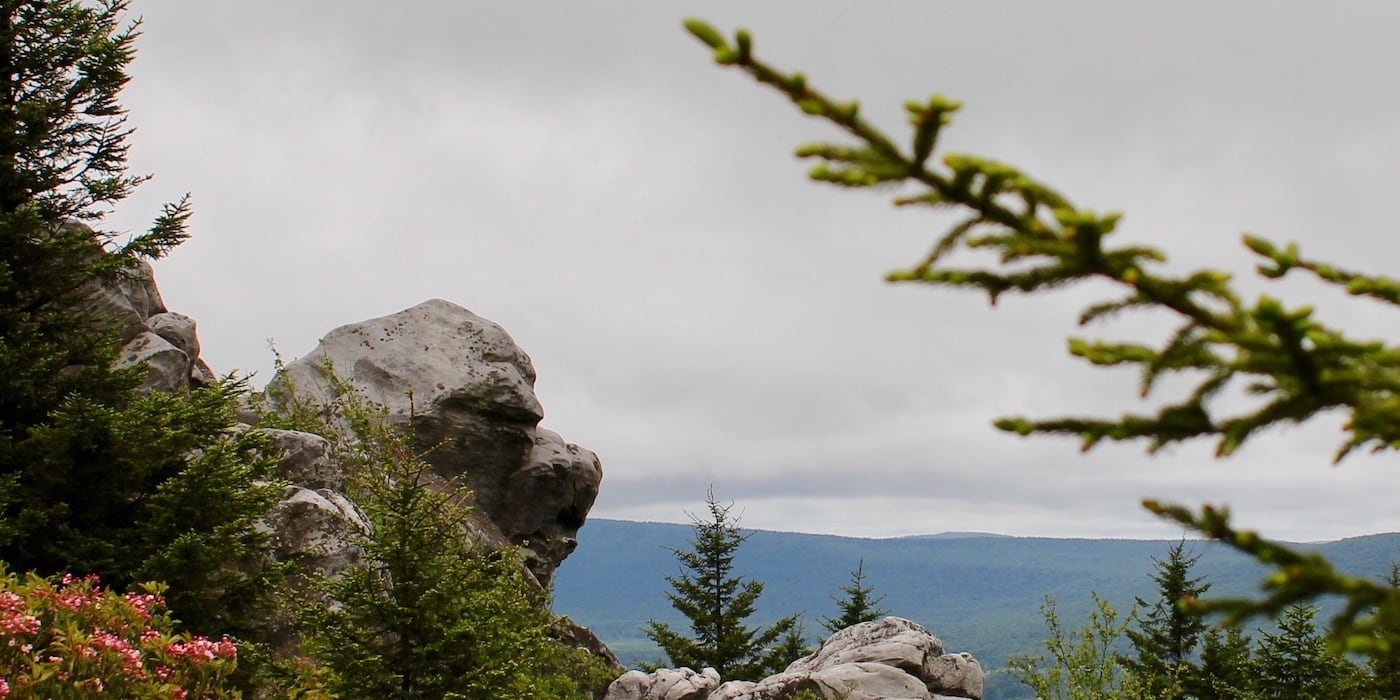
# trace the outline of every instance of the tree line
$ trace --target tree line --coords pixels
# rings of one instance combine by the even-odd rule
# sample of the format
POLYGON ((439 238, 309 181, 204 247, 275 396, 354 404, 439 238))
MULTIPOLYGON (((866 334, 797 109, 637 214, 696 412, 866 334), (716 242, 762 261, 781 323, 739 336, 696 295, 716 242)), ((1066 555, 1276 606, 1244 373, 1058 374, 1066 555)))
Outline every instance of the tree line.
MULTIPOLYGON (((1222 624, 1197 613, 1192 602, 1207 594, 1211 584, 1191 571, 1200 556, 1189 553, 1184 539, 1169 548, 1164 559, 1152 559, 1157 595, 1152 601, 1138 597, 1126 615, 1093 592, 1095 608, 1080 627, 1067 627, 1049 596, 1040 610, 1048 631, 1043 654, 1012 657, 1008 670, 1026 695, 999 683, 988 697, 1090 700, 1121 698, 1128 700, 1320 700, 1343 697, 1355 700, 1387 700, 1400 696, 1400 664, 1385 656, 1371 656, 1362 665, 1326 644, 1327 631, 1318 624, 1319 607, 1301 602, 1286 607, 1270 627, 1256 629, 1254 638, 1238 623, 1222 624)), ((747 624, 765 584, 736 574, 735 558, 747 536, 731 513, 733 505, 717 501, 712 492, 707 496, 705 517, 694 517, 689 549, 673 549, 682 572, 668 577, 670 604, 689 621, 689 635, 651 619, 643 631, 667 656, 649 667, 715 668, 725 680, 760 680, 813 651, 804 637, 800 614, 789 615, 766 627, 747 624)), ((889 614, 878 606, 883 599, 866 578, 862 561, 850 574, 850 581, 833 600, 841 614, 821 619, 828 634, 889 614)), ((1386 585, 1400 590, 1400 565, 1393 565, 1386 585)))
MULTIPOLYGON (((1187 554, 1185 541, 1170 547, 1165 559, 1153 559, 1157 597, 1150 601, 1138 598, 1126 618, 1110 604, 1092 593, 1097 607, 1080 628, 1066 629, 1056 612, 1055 601, 1048 597, 1042 611, 1049 635, 1044 642, 1045 654, 1012 658, 1011 673, 1042 700, 1072 700, 1092 698, 1123 698, 1133 700, 1318 700, 1342 697, 1357 700, 1384 700, 1400 696, 1400 670, 1392 658, 1373 656, 1360 664, 1326 644, 1327 631, 1318 625, 1318 606, 1299 602, 1286 607, 1270 627, 1260 628, 1253 639, 1239 624, 1215 624, 1193 611, 1190 603, 1208 592, 1211 583, 1191 573, 1199 555, 1187 554)), ((1392 565, 1387 586, 1400 590, 1400 566, 1392 565)))

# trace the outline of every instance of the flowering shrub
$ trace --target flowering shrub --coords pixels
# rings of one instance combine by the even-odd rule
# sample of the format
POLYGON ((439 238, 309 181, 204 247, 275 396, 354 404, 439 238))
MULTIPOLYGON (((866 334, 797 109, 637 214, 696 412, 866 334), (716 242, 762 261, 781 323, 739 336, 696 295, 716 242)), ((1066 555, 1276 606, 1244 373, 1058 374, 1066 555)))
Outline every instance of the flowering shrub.
POLYGON ((94 575, 80 578, 65 574, 58 583, 30 574, 22 580, 0 568, 0 698, 11 700, 22 698, 53 699, 108 697, 181 700, 201 698, 237 698, 239 693, 220 687, 237 665, 237 647, 227 637, 218 641, 172 632, 173 623, 165 609, 160 585, 146 584, 143 591, 120 594, 103 589, 94 575))

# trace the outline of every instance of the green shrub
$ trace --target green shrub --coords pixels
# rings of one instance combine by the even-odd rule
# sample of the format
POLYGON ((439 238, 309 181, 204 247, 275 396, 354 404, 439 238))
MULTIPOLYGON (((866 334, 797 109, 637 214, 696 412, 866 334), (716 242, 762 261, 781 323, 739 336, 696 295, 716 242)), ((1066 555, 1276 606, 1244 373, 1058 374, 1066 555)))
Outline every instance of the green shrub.
POLYGON ((65 574, 58 582, 29 574, 23 580, 0 569, 0 697, 57 699, 70 698, 117 697, 150 699, 239 698, 237 691, 226 690, 224 682, 237 666, 238 648, 227 636, 217 641, 200 636, 176 634, 159 585, 147 585, 138 593, 117 594, 100 586, 95 576, 80 578, 65 574))

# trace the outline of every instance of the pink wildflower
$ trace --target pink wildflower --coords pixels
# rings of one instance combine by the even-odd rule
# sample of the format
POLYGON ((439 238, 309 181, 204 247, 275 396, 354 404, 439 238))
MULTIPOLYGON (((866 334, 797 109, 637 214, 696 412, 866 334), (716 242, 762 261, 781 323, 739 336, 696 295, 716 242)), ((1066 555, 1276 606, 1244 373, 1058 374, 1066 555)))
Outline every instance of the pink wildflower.
POLYGON ((217 658, 232 658, 236 656, 236 647, 226 638, 217 643, 211 641, 204 637, 195 637, 187 642, 174 642, 167 649, 167 653, 177 658, 187 659, 194 665, 217 658))
POLYGON ((32 615, 24 614, 16 614, 0 617, 0 633, 8 635, 18 635, 35 634, 40 630, 40 622, 38 618, 32 615))
POLYGON ((160 607, 164 605, 164 601, 158 596, 151 594, 127 593, 124 597, 141 616, 146 620, 150 620, 152 607, 160 607))
POLYGON ((66 587, 71 586, 79 583, 86 582, 95 587, 100 583, 100 578, 95 574, 90 574, 80 577, 75 576, 70 573, 65 573, 61 580, 61 586, 66 587))
POLYGON ((104 630, 97 630, 92 637, 92 646, 101 649, 109 649, 115 651, 123 657, 125 670, 128 674, 133 670, 139 672, 141 665, 141 652, 124 639, 104 630))
POLYGON ((73 591, 63 591, 54 596, 54 604, 65 610, 75 612, 82 609, 88 602, 88 595, 81 592, 73 591))
POLYGON ((10 688, 5 678, 0 677, 0 698, 7 697, 10 691, 10 688))

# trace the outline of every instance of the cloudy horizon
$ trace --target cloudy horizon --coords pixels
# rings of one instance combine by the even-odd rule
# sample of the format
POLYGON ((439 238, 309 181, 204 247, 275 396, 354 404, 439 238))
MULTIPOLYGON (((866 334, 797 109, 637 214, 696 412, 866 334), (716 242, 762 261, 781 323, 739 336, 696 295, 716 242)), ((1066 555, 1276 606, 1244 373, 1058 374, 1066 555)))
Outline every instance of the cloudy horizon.
POLYGON ((1229 460, 1214 460, 1212 443, 1190 443, 1148 457, 1140 444, 1108 445, 1082 455, 1073 439, 1013 437, 991 427, 998 416, 1113 415, 1142 410, 1133 373, 1097 370, 1066 355, 1065 337, 1150 338, 1162 331, 1159 316, 1078 329, 1077 311, 1109 291, 1100 285, 1002 301, 993 309, 977 294, 882 282, 884 272, 918 260, 949 220, 926 211, 894 210, 886 193, 853 193, 809 183, 794 146, 842 137, 737 71, 719 68, 679 24, 688 15, 753 30, 757 54, 836 96, 849 97, 903 142, 902 101, 941 92, 965 103, 943 145, 1018 165, 1086 207, 1126 212, 1120 236, 1165 249, 1175 270, 1209 266, 1235 271, 1242 290, 1315 303, 1323 320, 1356 336, 1400 340, 1387 310, 1305 281, 1271 285, 1254 280, 1241 232, 1299 243, 1306 254, 1351 269, 1383 274, 1400 244, 1387 228, 1400 154, 1400 53, 1391 36, 1400 7, 1376 1, 1325 7, 1304 3, 1187 2, 1152 7, 1109 2, 885 3, 779 2, 410 3, 397 10, 376 2, 132 2, 145 24, 125 101, 131 110, 133 170, 157 175, 108 220, 115 229, 142 229, 163 202, 193 193, 192 240, 155 266, 166 305, 197 320, 205 359, 219 372, 256 372, 261 387, 273 367, 269 338, 288 359, 307 353, 331 329, 444 297, 502 325, 534 360, 546 427, 601 455, 605 481, 592 517, 683 523, 702 508, 707 487, 737 506, 746 527, 870 537, 973 531, 1029 536, 1177 538, 1182 530, 1141 510, 1140 499, 1229 504, 1237 524, 1283 540, 1310 541, 1400 530, 1394 495, 1400 476, 1390 456, 1358 455, 1333 468, 1340 417, 1265 433, 1229 460))

